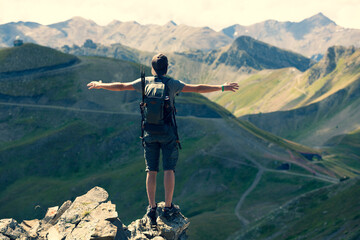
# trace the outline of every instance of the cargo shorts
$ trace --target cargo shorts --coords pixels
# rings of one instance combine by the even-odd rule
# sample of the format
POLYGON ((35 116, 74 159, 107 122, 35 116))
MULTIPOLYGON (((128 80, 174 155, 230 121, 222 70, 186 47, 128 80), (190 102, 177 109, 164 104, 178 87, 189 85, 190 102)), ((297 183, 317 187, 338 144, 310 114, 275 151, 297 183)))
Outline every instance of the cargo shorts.
POLYGON ((171 130, 168 134, 160 135, 153 135, 145 134, 144 139, 144 155, 146 166, 146 171, 154 171, 159 172, 160 149, 162 153, 162 158, 163 170, 171 170, 175 171, 175 169, 178 159, 179 154, 176 139, 176 134, 171 130))

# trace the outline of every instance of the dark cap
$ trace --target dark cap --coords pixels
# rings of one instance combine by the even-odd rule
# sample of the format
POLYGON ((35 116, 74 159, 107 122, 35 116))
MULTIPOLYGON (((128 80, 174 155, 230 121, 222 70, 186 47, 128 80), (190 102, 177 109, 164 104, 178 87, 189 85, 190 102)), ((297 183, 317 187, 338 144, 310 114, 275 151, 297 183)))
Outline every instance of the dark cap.
POLYGON ((160 53, 156 55, 152 58, 152 74, 155 75, 161 76, 167 73, 168 65, 168 60, 166 56, 164 54, 160 53))

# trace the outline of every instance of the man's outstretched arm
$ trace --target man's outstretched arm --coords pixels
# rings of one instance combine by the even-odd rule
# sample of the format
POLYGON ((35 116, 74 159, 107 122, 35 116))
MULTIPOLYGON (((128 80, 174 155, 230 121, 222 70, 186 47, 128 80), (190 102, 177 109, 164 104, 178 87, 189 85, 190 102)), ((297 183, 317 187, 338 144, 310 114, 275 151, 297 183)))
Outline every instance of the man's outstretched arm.
POLYGON ((222 85, 217 85, 199 84, 185 84, 185 85, 182 90, 182 92, 189 92, 206 93, 218 91, 230 91, 235 92, 237 89, 238 91, 239 85, 236 83, 226 83, 222 85))
POLYGON ((87 85, 89 88, 87 89, 104 89, 114 91, 120 91, 131 90, 135 90, 132 84, 133 83, 122 83, 118 82, 110 83, 102 83, 101 79, 100 81, 93 81, 87 84, 87 85))

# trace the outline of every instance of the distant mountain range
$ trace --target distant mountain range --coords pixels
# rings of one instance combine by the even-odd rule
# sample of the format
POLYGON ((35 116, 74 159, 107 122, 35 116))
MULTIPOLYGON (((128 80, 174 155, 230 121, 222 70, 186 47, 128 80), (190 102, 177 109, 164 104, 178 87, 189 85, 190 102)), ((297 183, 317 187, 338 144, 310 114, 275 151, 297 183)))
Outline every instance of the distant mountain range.
POLYGON ((45 26, 35 23, 23 22, 11 23, 0 25, 0 46, 12 46, 12 42, 17 35, 26 41, 48 46, 53 47, 60 47, 64 45, 72 46, 73 44, 80 45, 84 43, 86 39, 90 39, 98 43, 105 45, 110 45, 115 43, 119 43, 136 49, 154 52, 155 51, 164 51, 168 52, 195 49, 209 50, 227 45, 231 43, 232 39, 220 32, 217 32, 207 27, 200 28, 183 25, 177 25, 171 21, 163 26, 155 25, 142 25, 136 22, 126 22, 114 21, 105 26, 99 26, 93 21, 84 19, 80 17, 76 17, 67 21, 45 26))
POLYGON ((358 47, 360 46, 360 29, 350 29, 339 26, 333 21, 328 18, 321 13, 320 13, 311 17, 298 22, 281 22, 273 20, 269 20, 248 26, 244 26, 237 24, 224 29, 221 32, 234 39, 242 35, 247 35, 259 40, 266 42, 272 45, 291 50, 302 54, 309 57, 320 53, 324 54, 328 48, 334 45, 350 46, 351 45, 358 47))
POLYGON ((207 51, 229 45, 239 36, 246 35, 278 47, 297 52, 308 57, 319 54, 324 54, 327 48, 334 45, 340 45, 347 46, 351 45, 360 46, 360 30, 343 28, 325 16, 320 13, 300 22, 281 22, 270 20, 248 26, 236 24, 217 32, 207 27, 193 27, 182 24, 178 25, 172 21, 162 26, 152 24, 142 25, 136 22, 126 22, 114 21, 105 26, 99 26, 93 21, 78 17, 62 22, 49 25, 43 25, 31 22, 11 22, 0 26, 0 47, 6 47, 11 46, 16 36, 20 36, 25 42, 31 42, 52 47, 61 47, 65 45, 81 45, 88 39, 104 45, 119 43, 139 50, 151 52, 179 52, 198 49, 207 51))
MULTIPOLYGON (((172 74, 179 71, 174 70, 178 64, 173 64, 176 62, 194 61, 208 66, 215 69, 222 65, 228 66, 236 71, 240 70, 246 71, 268 69, 276 69, 290 67, 294 67, 302 71, 304 71, 311 67, 315 62, 310 59, 298 54, 275 47, 247 36, 240 36, 231 44, 218 50, 212 50, 208 52, 199 50, 173 53, 169 55, 171 66, 169 70, 172 74), (179 60, 182 56, 186 60, 179 60)), ((114 44, 110 46, 105 46, 94 43, 89 40, 81 46, 65 47, 60 48, 63 52, 81 56, 100 56, 111 57, 124 60, 142 63, 148 65, 153 54, 154 53, 140 51, 120 44, 114 44)), ((186 71, 184 68, 180 71, 186 71)))
POLYGON ((218 65, 222 64, 233 67, 237 70, 241 68, 250 68, 258 70, 265 69, 276 69, 290 67, 294 67, 302 71, 308 70, 313 63, 310 59, 290 51, 287 51, 254 39, 254 38, 247 36, 240 36, 230 45, 219 50, 213 50, 206 54, 201 58, 202 53, 198 51, 197 52, 188 54, 184 53, 185 56, 202 61, 209 65, 212 65, 215 69, 218 65))

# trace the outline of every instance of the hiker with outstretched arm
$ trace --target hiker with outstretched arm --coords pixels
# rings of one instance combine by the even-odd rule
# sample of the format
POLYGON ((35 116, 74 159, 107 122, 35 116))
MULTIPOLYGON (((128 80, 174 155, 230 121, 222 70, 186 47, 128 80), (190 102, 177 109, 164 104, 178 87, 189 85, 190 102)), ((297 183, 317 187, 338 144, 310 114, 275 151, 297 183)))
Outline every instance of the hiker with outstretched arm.
POLYGON ((103 89, 115 91, 135 90, 143 94, 143 101, 141 105, 143 119, 142 124, 142 136, 147 175, 146 180, 146 186, 149 205, 147 211, 147 215, 150 219, 152 224, 156 225, 156 215, 157 203, 155 202, 156 186, 156 178, 159 168, 160 148, 162 153, 162 161, 164 173, 165 207, 161 214, 167 221, 171 221, 180 210, 174 206, 172 202, 175 183, 175 168, 178 158, 179 139, 177 133, 177 129, 175 117, 175 108, 174 104, 175 96, 181 92, 189 92, 206 93, 218 91, 231 91, 235 92, 239 87, 237 83, 226 83, 222 85, 196 84, 187 84, 181 81, 172 79, 166 75, 168 68, 168 60, 166 56, 160 53, 156 55, 152 58, 152 77, 144 77, 128 83, 115 82, 113 83, 102 83, 102 81, 93 81, 88 84, 89 89, 103 89))

